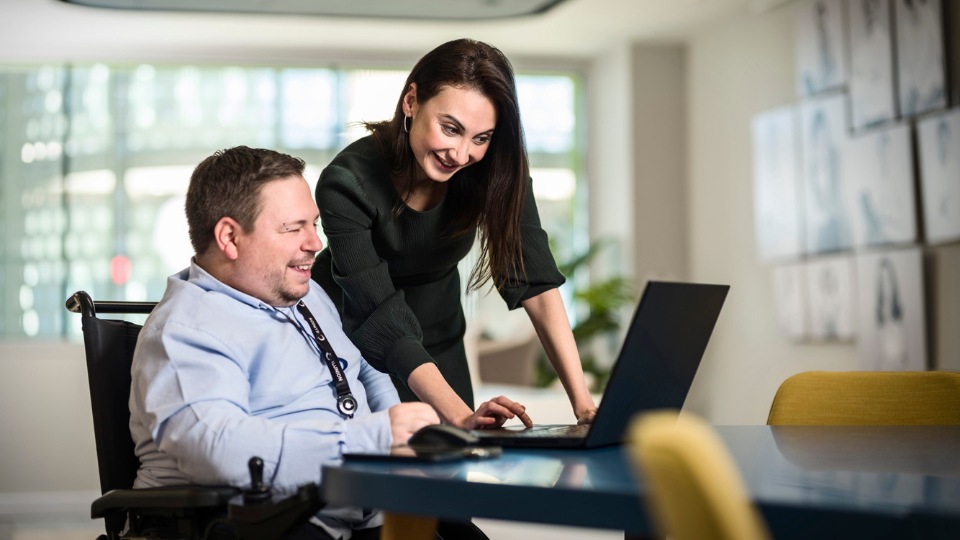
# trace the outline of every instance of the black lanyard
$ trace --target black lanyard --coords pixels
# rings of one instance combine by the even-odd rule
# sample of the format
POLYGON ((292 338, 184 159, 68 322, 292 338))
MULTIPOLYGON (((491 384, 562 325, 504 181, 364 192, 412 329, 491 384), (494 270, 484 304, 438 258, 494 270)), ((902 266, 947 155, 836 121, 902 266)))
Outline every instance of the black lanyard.
POLYGON ((332 374, 336 383, 338 411, 351 419, 357 408, 357 402, 350 390, 348 382, 340 364, 339 359, 316 320, 302 300, 297 303, 297 308, 300 313, 307 321, 312 331, 315 341, 321 350, 321 354, 332 374))

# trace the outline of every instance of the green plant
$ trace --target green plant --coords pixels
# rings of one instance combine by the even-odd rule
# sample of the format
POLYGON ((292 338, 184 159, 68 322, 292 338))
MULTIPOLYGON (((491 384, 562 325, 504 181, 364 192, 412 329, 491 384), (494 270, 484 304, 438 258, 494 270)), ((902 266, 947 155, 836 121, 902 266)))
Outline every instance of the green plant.
MULTIPOLYGON (((559 265, 559 269, 574 285, 573 299, 575 303, 573 308, 580 317, 572 330, 579 352, 584 372, 592 375, 594 380, 592 391, 599 392, 604 388, 609 377, 609 368, 603 363, 598 362, 593 352, 592 344, 595 339, 613 336, 621 327, 621 307, 635 302, 636 294, 633 285, 625 276, 617 275, 602 280, 592 281, 586 286, 578 286, 577 272, 586 271, 589 264, 601 250, 612 243, 608 238, 593 242, 588 250, 559 265)), ((537 386, 549 386, 557 377, 545 354, 541 352, 537 364, 537 386)))

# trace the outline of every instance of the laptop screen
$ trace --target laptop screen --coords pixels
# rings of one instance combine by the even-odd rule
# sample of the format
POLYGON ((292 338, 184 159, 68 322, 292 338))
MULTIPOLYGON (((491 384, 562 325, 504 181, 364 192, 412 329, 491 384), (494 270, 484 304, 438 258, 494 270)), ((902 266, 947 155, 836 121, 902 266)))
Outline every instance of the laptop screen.
POLYGON ((689 283, 651 281, 647 285, 630 325, 617 360, 614 365, 589 436, 589 446, 617 443, 621 441, 624 430, 631 417, 638 412, 665 408, 680 409, 685 401, 730 286, 689 283))
POLYGON ((586 434, 577 426, 538 425, 528 429, 514 427, 495 430, 474 430, 482 444, 512 447, 592 447, 619 444, 623 439, 625 429, 631 418, 639 412, 660 409, 679 409, 683 406, 730 286, 688 283, 650 281, 637 307, 609 379, 593 423, 586 434))

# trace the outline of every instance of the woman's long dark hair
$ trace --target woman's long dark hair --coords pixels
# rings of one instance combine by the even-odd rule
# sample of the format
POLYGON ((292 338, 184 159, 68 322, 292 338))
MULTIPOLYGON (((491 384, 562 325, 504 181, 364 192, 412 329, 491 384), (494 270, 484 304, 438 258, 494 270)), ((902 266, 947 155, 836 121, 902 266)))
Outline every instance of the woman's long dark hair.
MULTIPOLYGON (((474 90, 491 100, 495 108, 497 121, 489 148, 482 160, 458 172, 448 188, 447 199, 460 212, 448 233, 452 238, 479 230, 480 255, 469 280, 468 289, 477 290, 490 278, 499 290, 525 276, 521 247, 520 216, 529 177, 529 169, 512 65, 503 53, 490 45, 470 39, 459 39, 442 44, 425 55, 414 67, 407 78, 392 120, 364 124, 372 133, 382 152, 391 163, 392 173, 405 184, 404 193, 410 193, 416 177, 417 167, 404 126, 403 98, 412 83, 416 84, 417 102, 424 104, 447 86, 474 90)), ((403 212, 403 203, 397 206, 397 212, 403 212)))

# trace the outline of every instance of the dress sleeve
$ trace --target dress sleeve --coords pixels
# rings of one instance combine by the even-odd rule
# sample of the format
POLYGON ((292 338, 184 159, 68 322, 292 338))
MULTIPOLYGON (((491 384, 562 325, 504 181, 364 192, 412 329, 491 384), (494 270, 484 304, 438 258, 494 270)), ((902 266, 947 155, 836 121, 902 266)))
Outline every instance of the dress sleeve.
POLYGON ((547 233, 542 228, 533 192, 532 179, 528 179, 526 194, 521 213, 520 225, 523 260, 527 279, 518 283, 511 283, 501 289, 500 294, 510 310, 515 309, 520 306, 521 301, 534 297, 548 290, 561 286, 565 281, 565 277, 560 272, 550 249, 547 233))
MULTIPOLYGON (((316 190, 316 197, 331 258, 331 271, 333 279, 343 292, 342 318, 344 330, 371 365, 381 371, 394 374, 405 383, 412 371, 422 364, 435 361, 422 345, 423 332, 415 315, 406 302, 402 291, 395 290, 387 262, 379 256, 374 241, 373 229, 377 219, 390 219, 391 203, 385 193, 365 190, 364 186, 376 182, 379 178, 358 178, 357 174, 345 167, 330 165, 322 172, 316 190)), ((398 228, 391 231, 396 234, 403 232, 398 228)))

